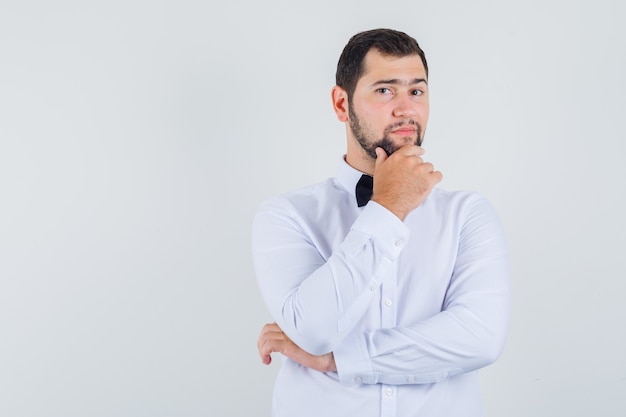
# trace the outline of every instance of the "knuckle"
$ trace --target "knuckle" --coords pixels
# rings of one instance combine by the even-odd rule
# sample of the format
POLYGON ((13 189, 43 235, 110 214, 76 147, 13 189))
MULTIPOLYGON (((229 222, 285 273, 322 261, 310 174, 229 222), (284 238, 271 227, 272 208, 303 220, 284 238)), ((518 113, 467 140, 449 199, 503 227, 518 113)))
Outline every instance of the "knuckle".
POLYGON ((274 330, 276 326, 276 324, 274 323, 268 323, 263 326, 263 332, 270 332, 274 330))

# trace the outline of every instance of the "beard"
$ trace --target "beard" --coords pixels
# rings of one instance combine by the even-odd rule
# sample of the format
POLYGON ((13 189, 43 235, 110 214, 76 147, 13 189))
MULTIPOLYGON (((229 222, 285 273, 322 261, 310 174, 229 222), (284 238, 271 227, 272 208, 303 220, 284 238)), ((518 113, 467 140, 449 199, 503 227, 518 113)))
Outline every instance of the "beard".
POLYGON ((368 129, 363 127, 351 104, 349 104, 349 124, 352 132, 362 148, 371 158, 375 160, 377 156, 375 150, 379 146, 387 153, 388 156, 407 143, 397 144, 388 136, 392 131, 402 126, 409 125, 415 126, 416 130, 416 137, 413 145, 421 146, 422 142, 422 128, 417 122, 411 119, 395 123, 386 127, 383 133, 383 137, 377 140, 373 138, 374 134, 368 129))

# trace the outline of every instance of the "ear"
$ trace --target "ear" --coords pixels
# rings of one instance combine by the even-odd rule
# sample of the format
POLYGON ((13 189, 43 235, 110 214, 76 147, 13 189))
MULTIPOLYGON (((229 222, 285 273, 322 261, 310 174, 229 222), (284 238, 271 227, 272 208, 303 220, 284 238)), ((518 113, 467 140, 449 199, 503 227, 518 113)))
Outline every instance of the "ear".
POLYGON ((346 122, 349 120, 348 103, 348 96, 346 91, 342 88, 338 86, 334 86, 331 92, 333 107, 339 121, 342 122, 346 122))

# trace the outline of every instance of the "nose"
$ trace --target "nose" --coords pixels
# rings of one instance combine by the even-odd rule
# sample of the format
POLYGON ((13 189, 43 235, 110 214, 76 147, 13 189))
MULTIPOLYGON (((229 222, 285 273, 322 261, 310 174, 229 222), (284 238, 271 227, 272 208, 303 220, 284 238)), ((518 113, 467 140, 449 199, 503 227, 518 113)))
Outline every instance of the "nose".
POLYGON ((408 118, 412 117, 416 115, 416 104, 412 101, 410 97, 402 95, 403 96, 396 96, 395 101, 395 105, 393 111, 393 116, 401 118, 408 118))

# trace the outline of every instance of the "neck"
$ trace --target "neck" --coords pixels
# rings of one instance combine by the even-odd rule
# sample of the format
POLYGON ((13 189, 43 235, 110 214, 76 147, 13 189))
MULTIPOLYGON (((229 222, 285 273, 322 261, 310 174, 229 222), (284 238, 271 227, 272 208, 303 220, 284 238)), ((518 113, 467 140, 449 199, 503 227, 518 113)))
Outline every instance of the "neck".
POLYGON ((375 160, 370 157, 363 149, 356 140, 349 137, 347 145, 347 153, 345 159, 348 164, 352 167, 358 170, 363 173, 373 176, 375 167, 375 160))
POLYGON ((357 158, 351 157, 348 153, 345 158, 346 162, 352 167, 361 172, 373 176, 374 174, 374 168, 375 164, 373 160, 368 156, 362 158, 357 158))

